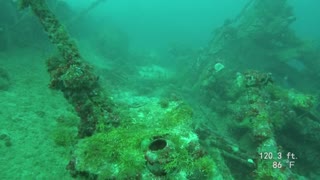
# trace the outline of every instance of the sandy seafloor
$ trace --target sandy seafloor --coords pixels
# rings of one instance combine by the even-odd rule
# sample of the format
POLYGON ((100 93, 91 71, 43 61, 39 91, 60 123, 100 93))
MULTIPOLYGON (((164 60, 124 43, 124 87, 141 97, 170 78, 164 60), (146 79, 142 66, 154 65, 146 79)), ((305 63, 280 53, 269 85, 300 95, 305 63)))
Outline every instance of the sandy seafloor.
MULTIPOLYGON (((73 179, 66 168, 71 158, 72 152, 75 148, 70 146, 60 146, 55 143, 55 134, 61 118, 70 119, 70 121, 78 121, 79 119, 73 108, 66 100, 61 92, 49 88, 50 79, 46 64, 46 60, 56 52, 55 48, 51 45, 40 47, 29 47, 0 52, 0 66, 9 73, 11 85, 9 89, 0 91, 0 136, 4 134, 10 137, 12 144, 9 148, 6 146, 4 140, 0 140, 0 180, 9 180, 22 179, 24 180, 45 179, 53 180, 60 179, 66 180, 73 179)), ((170 80, 171 74, 169 70, 165 68, 159 72, 151 65, 137 67, 137 72, 128 80, 128 84, 132 84, 132 82, 150 82, 149 76, 154 81, 158 81, 152 77, 158 77, 168 84, 164 87, 159 85, 151 85, 152 88, 151 93, 145 93, 144 85, 123 87, 117 84, 110 84, 110 78, 99 71, 109 70, 112 65, 107 59, 97 53, 94 48, 87 41, 78 41, 79 49, 83 59, 89 62, 94 68, 99 77, 99 81, 103 88, 110 92, 109 96, 115 103, 125 107, 125 112, 133 124, 150 124, 161 119, 166 113, 171 111, 179 106, 181 97, 177 94, 177 100, 170 101, 169 106, 164 110, 160 103, 161 94, 170 92, 174 93, 175 89, 170 80), (142 88, 142 90, 133 89, 142 88), (148 69, 150 71, 142 71, 148 69), (169 79, 162 79, 164 77, 169 79)), ((199 122, 206 120, 206 116, 203 116, 203 110, 200 114, 195 111, 194 117, 196 115, 199 122)), ((221 120, 217 125, 222 129, 224 124, 221 120)), ((214 119, 217 119, 214 113, 209 115, 214 119)))
MULTIPOLYGON (((4 141, 0 139, 0 180, 5 179, 72 179, 66 167, 71 157, 71 152, 73 148, 69 146, 59 146, 54 141, 55 128, 58 128, 56 120, 62 117, 71 118, 76 121, 79 119, 72 107, 63 96, 61 92, 49 88, 50 77, 46 65, 46 59, 53 55, 53 51, 43 48, 25 48, 7 52, 0 52, 0 65, 3 69, 7 70, 10 76, 11 85, 9 89, 5 91, 0 91, 0 135, 5 134, 9 136, 12 142, 12 146, 7 147, 4 141)), ((133 122, 148 123, 152 122, 166 112, 179 105, 173 101, 165 111, 158 102, 160 100, 158 96, 150 96, 142 94, 137 94, 132 90, 120 90, 116 88, 110 91, 111 98, 122 104, 126 104, 129 108, 129 112, 133 122), (135 104, 143 104, 143 106, 134 109, 135 104)), ((111 65, 104 58, 96 54, 92 48, 80 43, 80 51, 83 56, 96 70, 108 68, 111 65)), ((101 85, 105 88, 110 88, 107 80, 103 76, 100 80, 101 85)))
POLYGON ((3 141, 0 141, 0 179, 4 180, 23 179, 71 179, 66 167, 70 154, 70 150, 59 147, 54 142, 52 136, 52 131, 56 122, 56 118, 62 115, 74 113, 71 107, 60 92, 48 88, 49 81, 49 75, 46 70, 46 55, 39 51, 26 48, 26 49, 17 50, 10 52, 0 52, 0 65, 10 73, 11 85, 8 91, 0 91, 0 133, 9 135, 13 145, 9 147, 5 146, 3 141))

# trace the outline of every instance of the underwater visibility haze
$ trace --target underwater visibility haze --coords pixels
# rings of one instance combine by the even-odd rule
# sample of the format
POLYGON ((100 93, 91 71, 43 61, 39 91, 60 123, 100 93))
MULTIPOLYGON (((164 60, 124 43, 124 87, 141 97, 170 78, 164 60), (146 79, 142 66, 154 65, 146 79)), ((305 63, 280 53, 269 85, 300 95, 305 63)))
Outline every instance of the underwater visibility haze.
POLYGON ((112 179, 207 180, 224 179, 229 180, 302 179, 320 179, 320 92, 320 45, 318 1, 280 0, 200 0, 89 0, 0 0, 0 179, 112 179))

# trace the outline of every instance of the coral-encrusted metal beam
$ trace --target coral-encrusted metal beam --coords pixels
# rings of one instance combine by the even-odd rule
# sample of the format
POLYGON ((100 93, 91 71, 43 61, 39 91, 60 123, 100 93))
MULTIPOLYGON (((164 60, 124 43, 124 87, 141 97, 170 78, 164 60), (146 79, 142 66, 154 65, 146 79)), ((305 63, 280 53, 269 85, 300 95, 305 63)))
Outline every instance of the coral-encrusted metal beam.
POLYGON ((79 138, 90 136, 95 132, 98 123, 108 124, 108 120, 112 113, 112 103, 98 82, 98 77, 93 72, 92 67, 87 64, 83 61, 76 45, 71 39, 64 27, 50 10, 44 0, 20 0, 20 8, 22 9, 30 7, 34 13, 38 18, 52 43, 57 47, 60 54, 60 56, 50 58, 47 63, 49 72, 51 76, 51 88, 59 90, 63 92, 65 97, 74 107, 81 119, 81 122, 79 126, 79 138))

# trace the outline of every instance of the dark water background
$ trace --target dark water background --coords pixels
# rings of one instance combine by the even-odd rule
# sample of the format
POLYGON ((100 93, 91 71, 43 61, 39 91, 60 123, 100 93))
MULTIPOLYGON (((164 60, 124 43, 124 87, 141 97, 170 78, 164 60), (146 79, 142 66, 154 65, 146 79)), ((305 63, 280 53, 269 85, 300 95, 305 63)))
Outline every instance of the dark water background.
MULTIPOLYGON (((196 2, 193 0, 133 0, 108 0, 102 4, 89 14, 97 19, 104 18, 110 19, 129 35, 131 46, 161 48, 171 43, 184 43, 194 47, 206 45, 212 36, 212 31, 216 28, 222 25, 225 20, 229 18, 234 18, 249 0, 201 0, 196 2)), ((295 14, 298 20, 292 25, 298 34, 304 37, 312 39, 320 39, 319 28, 320 30, 320 15, 319 8, 320 2, 316 0, 303 1, 299 0, 290 0, 289 2, 293 5, 295 14)), ((72 0, 67 2, 76 10, 80 10, 87 7, 92 2, 81 0, 72 0)), ((103 23, 99 25, 103 26, 103 23)))
POLYGON ((320 15, 319 8, 320 2, 316 0, 303 1, 297 0, 292 0, 288 2, 291 2, 294 8, 294 13, 297 17, 297 21, 293 24, 293 27, 300 36, 305 37, 309 39, 314 39, 319 40, 320 38, 319 30, 320 28, 320 20, 319 22, 320 15))

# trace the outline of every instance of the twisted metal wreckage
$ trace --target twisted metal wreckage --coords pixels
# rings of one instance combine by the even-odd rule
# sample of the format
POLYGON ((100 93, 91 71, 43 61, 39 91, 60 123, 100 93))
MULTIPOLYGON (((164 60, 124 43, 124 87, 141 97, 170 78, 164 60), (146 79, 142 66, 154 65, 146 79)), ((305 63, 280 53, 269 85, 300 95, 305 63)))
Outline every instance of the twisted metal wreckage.
MULTIPOLYGON (((229 162, 236 162, 249 172, 245 177, 259 179, 285 179, 302 177, 299 172, 294 171, 286 166, 285 158, 279 160, 273 165, 271 160, 254 155, 249 154, 238 145, 214 130, 202 126, 196 130, 199 137, 184 143, 170 131, 174 126, 169 127, 169 130, 158 130, 140 135, 145 137, 135 137, 139 131, 125 129, 113 130, 114 126, 112 120, 113 113, 115 106, 99 83, 98 78, 93 72, 92 67, 83 61, 76 45, 70 38, 67 32, 47 6, 45 0, 20 0, 20 6, 23 10, 29 6, 39 19, 50 40, 57 48, 60 54, 49 59, 47 64, 51 79, 51 88, 62 91, 65 97, 72 105, 81 119, 78 131, 79 143, 85 150, 75 150, 75 159, 70 160, 68 167, 72 175, 93 178, 111 179, 117 177, 129 178, 172 177, 181 177, 207 179, 215 178, 232 179, 236 178, 234 168, 229 162), (116 132, 131 133, 128 138, 132 135, 142 148, 133 147, 138 156, 142 154, 142 162, 124 162, 136 159, 131 157, 121 158, 115 156, 124 156, 107 150, 114 146, 109 144, 108 138, 116 132), (212 148, 206 154, 199 145, 199 141, 212 148), (115 164, 102 162, 122 159, 122 164, 115 164), (107 126, 105 132, 99 132, 98 127, 102 124, 107 126), (106 155, 102 152, 107 152, 114 155, 106 155)), ((193 81, 195 90, 200 91, 203 96, 211 101, 206 103, 209 108, 220 92, 216 92, 217 87, 222 88, 226 93, 218 99, 219 103, 234 101, 233 105, 226 105, 229 109, 228 114, 237 121, 235 126, 248 128, 252 137, 256 153, 270 153, 274 155, 282 151, 278 141, 282 141, 276 134, 284 131, 283 127, 291 120, 298 124, 302 122, 307 126, 320 125, 319 117, 314 110, 316 97, 281 88, 275 85, 270 74, 252 70, 238 73, 235 80, 224 80, 223 71, 214 71, 213 67, 218 63, 215 59, 226 59, 226 63, 231 62, 240 66, 246 63, 246 59, 254 57, 261 62, 272 59, 282 65, 292 58, 298 58, 302 56, 304 46, 288 27, 295 20, 291 9, 287 4, 286 0, 251 0, 234 20, 226 21, 224 25, 216 31, 215 36, 201 56, 201 63, 193 81), (289 111, 296 114, 297 118, 285 117, 289 111)), ((166 118, 180 122, 191 118, 190 109, 185 107, 177 107, 178 111, 167 114, 166 118)), ((193 129, 185 126, 179 133, 175 132, 178 136, 187 134, 188 138, 193 136, 193 129)), ((309 59, 304 59, 305 64, 312 73, 316 72, 313 61, 309 59)), ((313 142, 319 142, 319 137, 315 134, 305 134, 313 142)), ((298 131, 302 129, 293 127, 298 131)), ((129 148, 128 143, 124 148, 129 148)))

